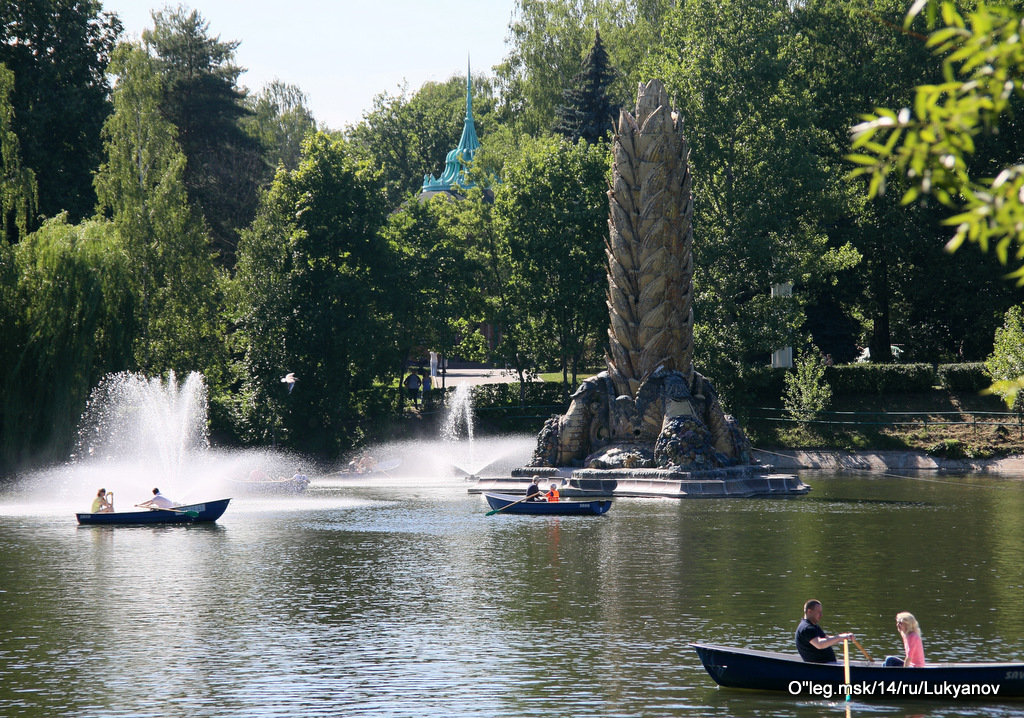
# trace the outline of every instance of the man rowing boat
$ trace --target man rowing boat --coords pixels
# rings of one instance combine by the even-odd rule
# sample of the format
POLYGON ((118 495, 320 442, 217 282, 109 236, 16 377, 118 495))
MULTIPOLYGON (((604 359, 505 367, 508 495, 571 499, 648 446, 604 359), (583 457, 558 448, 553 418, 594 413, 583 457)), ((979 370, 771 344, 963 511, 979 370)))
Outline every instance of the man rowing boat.
POLYGON ((821 663, 832 663, 838 661, 832 647, 844 640, 854 640, 854 633, 844 633, 829 637, 819 624, 823 615, 823 608, 821 602, 815 599, 811 599, 804 604, 804 616, 795 633, 796 646, 800 655, 806 662, 821 663))

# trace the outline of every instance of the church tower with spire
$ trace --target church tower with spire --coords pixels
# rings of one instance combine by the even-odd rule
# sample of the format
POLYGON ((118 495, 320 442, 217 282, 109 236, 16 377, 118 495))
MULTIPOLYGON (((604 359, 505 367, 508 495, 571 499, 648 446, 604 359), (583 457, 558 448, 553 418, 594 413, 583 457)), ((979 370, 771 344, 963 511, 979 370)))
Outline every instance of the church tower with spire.
POLYGON ((472 110, 472 87, 469 61, 467 61, 466 96, 466 111, 463 130, 458 146, 447 154, 445 168, 439 178, 429 174, 424 176, 421 196, 439 192, 457 193, 460 189, 468 189, 476 185, 468 177, 467 170, 481 144, 477 138, 472 110))

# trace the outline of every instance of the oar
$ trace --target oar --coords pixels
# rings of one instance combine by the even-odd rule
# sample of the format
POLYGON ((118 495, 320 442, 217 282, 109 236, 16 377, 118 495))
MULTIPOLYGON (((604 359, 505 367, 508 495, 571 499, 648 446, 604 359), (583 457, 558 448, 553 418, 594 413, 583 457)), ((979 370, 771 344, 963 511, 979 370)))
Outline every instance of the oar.
POLYGON ((852 694, 851 685, 849 655, 848 645, 849 641, 845 639, 843 641, 844 665, 844 678, 847 689, 846 697, 846 701, 849 702, 852 694))
POLYGON ((144 508, 148 508, 152 510, 167 511, 179 513, 183 513, 190 518, 197 518, 199 515, 197 511, 185 510, 173 508, 166 508, 138 505, 134 505, 137 507, 144 508))
POLYGON ((500 508, 492 510, 486 513, 485 516, 489 516, 495 514, 504 510, 510 507, 528 500, 534 496, 540 495, 538 494, 531 494, 533 495, 528 495, 522 499, 516 501, 508 504, 500 508))
POLYGON ((860 651, 869 662, 870 663, 874 663, 874 661, 856 638, 851 639, 854 644, 860 651))

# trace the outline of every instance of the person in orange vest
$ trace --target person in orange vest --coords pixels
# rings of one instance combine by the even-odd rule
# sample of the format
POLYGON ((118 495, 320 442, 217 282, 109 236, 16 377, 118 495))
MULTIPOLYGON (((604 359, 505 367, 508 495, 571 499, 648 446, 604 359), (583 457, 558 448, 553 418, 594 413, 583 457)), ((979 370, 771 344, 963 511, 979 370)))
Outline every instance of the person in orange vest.
POLYGON ((552 483, 548 492, 546 492, 545 497, 548 502, 558 502, 560 497, 558 489, 556 484, 552 483))

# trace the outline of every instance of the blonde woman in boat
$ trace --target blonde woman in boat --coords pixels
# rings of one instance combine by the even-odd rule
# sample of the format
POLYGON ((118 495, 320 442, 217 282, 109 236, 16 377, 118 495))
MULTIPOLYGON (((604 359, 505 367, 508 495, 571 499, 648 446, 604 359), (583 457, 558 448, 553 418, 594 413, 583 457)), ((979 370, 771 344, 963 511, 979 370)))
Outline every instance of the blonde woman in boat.
POLYGON ((886 658, 884 666, 925 667, 925 660, 919 624, 916 618, 910 612, 901 612, 896 615, 896 625, 904 644, 905 656, 902 660, 896 656, 890 656, 886 658))

